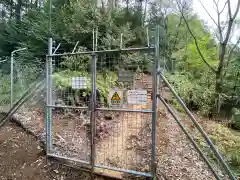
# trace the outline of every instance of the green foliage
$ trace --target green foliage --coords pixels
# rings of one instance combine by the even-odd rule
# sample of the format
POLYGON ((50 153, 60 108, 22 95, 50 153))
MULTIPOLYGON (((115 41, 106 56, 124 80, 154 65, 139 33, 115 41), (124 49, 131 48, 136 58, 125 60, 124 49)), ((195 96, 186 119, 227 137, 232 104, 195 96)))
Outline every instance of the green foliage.
MULTIPOLYGON (((53 84, 57 91, 59 89, 63 91, 69 91, 70 88, 71 90, 72 84, 72 77, 87 77, 87 89, 84 90, 84 92, 83 96, 90 95, 91 95, 91 76, 88 72, 84 71, 77 71, 65 70, 53 74, 53 84)), ((98 89, 101 95, 101 102, 103 103, 107 101, 108 99, 110 89, 111 89, 117 85, 117 74, 113 72, 107 72, 104 74, 97 74, 96 88, 98 89)))
MULTIPOLYGON (((26 90, 30 87, 32 83, 34 83, 39 74, 38 75, 37 69, 33 66, 25 66, 17 65, 17 63, 15 63, 13 77, 13 103, 19 99, 26 90)), ((0 69, 0 94, 1 94, 0 99, 0 106, 7 105, 11 104, 10 103, 10 67, 6 62, 4 67, 3 65, 2 67, 3 69, 2 70, 0 69)))
POLYGON ((5 75, 3 75, 1 76, 0 87, 1 85, 0 92, 1 93, 0 100, 0 106, 6 105, 10 104, 10 80, 9 76, 5 75))
MULTIPOLYGON (((213 99, 214 91, 213 87, 212 85, 208 86, 205 84, 204 79, 200 79, 198 80, 192 77, 191 76, 190 74, 182 72, 183 73, 168 74, 167 76, 169 81, 174 87, 177 92, 187 105, 191 104, 193 102, 196 107, 204 114, 208 113, 211 107, 213 99)), ((174 103, 178 109, 181 109, 179 103, 178 104, 174 97, 174 103)))
POLYGON ((234 108, 233 107, 232 113, 231 126, 235 129, 236 129, 240 130, 240 109, 234 108))
MULTIPOLYGON (((240 147, 240 143, 239 132, 233 131, 226 127, 220 124, 213 124, 215 125, 210 127, 213 127, 208 132, 212 140, 217 147, 220 152, 228 162, 231 167, 231 168, 236 174, 240 174, 240 150, 239 152, 240 147)), ((208 145, 205 142, 202 137, 197 137, 197 139, 202 148, 203 148, 206 150, 208 149, 208 145)))
POLYGON ((239 96, 240 92, 240 59, 239 57, 237 58, 233 58, 229 64, 229 65, 225 72, 226 74, 223 83, 223 93, 227 94, 229 96, 239 96))
MULTIPOLYGON (((153 29, 157 24, 161 26, 160 31, 160 43, 161 65, 166 65, 165 62, 171 64, 172 59, 176 59, 175 74, 167 74, 167 77, 183 100, 189 105, 193 103, 203 114, 207 114, 214 105, 215 89, 215 84, 216 78, 214 73, 210 71, 200 57, 193 39, 189 33, 186 25, 178 14, 173 11, 177 8, 176 3, 169 1, 162 1, 158 4, 151 1, 148 16, 145 15, 142 1, 125 1, 130 3, 128 7, 120 6, 111 11, 108 7, 94 7, 91 1, 87 0, 54 0, 51 18, 51 30, 49 26, 50 13, 49 12, 48 0, 42 9, 38 8, 37 1, 27 3, 17 9, 17 2, 11 5, 9 1, 5 0, 1 3, 9 12, 19 10, 23 13, 17 14, 5 13, 0 20, 0 55, 1 59, 9 57, 11 52, 20 47, 27 47, 27 51, 19 53, 16 57, 16 61, 25 65, 21 70, 21 76, 27 79, 15 78, 14 87, 14 93, 18 98, 20 93, 33 82, 36 77, 37 72, 45 67, 47 48, 47 41, 50 36, 56 41, 56 44, 61 43, 58 53, 71 52, 76 42, 79 41, 77 50, 82 51, 87 51, 92 50, 93 44, 92 33, 93 29, 98 28, 98 50, 102 50, 119 48, 120 44, 124 47, 138 47, 147 45, 146 30, 144 22, 148 25, 149 29, 150 43, 153 35, 153 29), (121 33, 122 35, 122 45, 121 42, 121 33)), ((100 92, 102 102, 108 99, 109 91, 111 88, 121 86, 117 82, 117 76, 116 72, 120 66, 127 69, 150 71, 152 57, 142 53, 136 53, 120 54, 116 53, 103 56, 99 55, 97 81, 97 88, 100 92)), ((87 55, 78 56, 74 56, 56 59, 54 68, 53 83, 55 88, 67 92, 72 88, 72 77, 79 77, 84 76, 88 78, 87 89, 83 91, 83 96, 91 95, 90 70, 92 56, 87 55)), ((204 25, 204 24, 193 12, 189 11, 187 19, 191 29, 198 41, 199 48, 208 63, 216 69, 218 62, 218 46, 214 37, 204 25)), ((216 126, 211 136, 232 165, 234 167, 239 168, 239 141, 233 133, 224 127, 220 126, 216 126)), ((230 99, 229 97, 239 98, 240 90, 240 57, 236 58, 237 52, 234 52, 235 57, 230 59, 229 65, 226 58, 224 64, 223 88, 222 93, 227 97, 225 101, 230 99)), ((7 104, 10 100, 10 90, 9 71, 0 64, 0 95, 0 103, 7 104)), ((238 114, 235 115, 232 121, 238 128, 239 124, 238 114)), ((232 47, 228 46, 227 51, 232 47)), ((177 105, 176 101, 172 102, 177 105)))

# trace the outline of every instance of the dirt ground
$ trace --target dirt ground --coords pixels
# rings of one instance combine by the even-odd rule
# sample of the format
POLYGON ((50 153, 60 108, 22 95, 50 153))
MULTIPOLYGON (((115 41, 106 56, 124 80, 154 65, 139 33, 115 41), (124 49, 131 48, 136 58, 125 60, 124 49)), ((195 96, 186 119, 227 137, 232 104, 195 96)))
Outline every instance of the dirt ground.
MULTIPOLYGON (((104 118, 110 114, 103 114, 96 118, 100 120, 99 129, 100 138, 96 144, 97 152, 96 162, 101 165, 138 170, 139 171, 147 171, 151 153, 150 149, 151 143, 151 117, 143 113, 123 113, 117 116, 111 114, 111 120, 104 118), (114 122, 115 126, 111 126, 108 122, 114 122), (108 131, 103 131, 100 129, 107 129, 108 131), (100 134, 106 134, 106 137, 100 134), (135 158, 133 162, 132 157, 135 158)), ((90 175, 82 171, 69 169, 56 163, 46 162, 46 157, 43 153, 39 143, 37 139, 31 135, 26 133, 22 128, 10 123, 0 129, 0 180, 29 179, 43 180, 48 180, 52 179, 59 180, 91 179, 90 175)), ((157 158, 157 175, 159 180, 171 179, 178 180, 197 180, 214 179, 211 173, 189 142, 179 127, 161 103, 158 113, 157 126, 157 140, 156 144, 157 158)), ((59 155, 64 155, 72 157, 84 158, 80 160, 89 160, 85 157, 89 152, 88 136, 83 128, 83 124, 86 124, 86 115, 77 115, 74 113, 69 117, 56 114, 53 113, 53 145, 58 148, 59 155)), ((16 120, 26 129, 43 141, 45 140, 44 115, 43 107, 38 98, 42 95, 36 94, 37 99, 28 102, 31 108, 25 107, 21 108, 15 115, 16 120), (35 101, 36 107, 33 106, 35 101)), ((148 107, 132 107, 135 109, 151 109, 150 101, 148 107)), ((101 177, 96 177, 97 180, 106 179, 101 177)))
MULTIPOLYGON (((43 152, 37 139, 25 131, 14 123, 9 123, 0 128, 0 180, 62 180, 70 180, 91 179, 91 176, 86 172, 71 169, 64 166, 56 163, 52 163, 46 160, 46 157, 43 152)), ((97 180, 101 180, 104 178, 98 177, 93 178, 97 180)))

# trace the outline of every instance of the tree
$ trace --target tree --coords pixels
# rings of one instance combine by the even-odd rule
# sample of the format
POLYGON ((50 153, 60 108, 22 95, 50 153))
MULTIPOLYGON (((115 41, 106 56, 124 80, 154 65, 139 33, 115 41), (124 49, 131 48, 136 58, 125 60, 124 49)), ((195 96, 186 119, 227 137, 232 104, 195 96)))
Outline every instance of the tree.
POLYGON ((232 53, 237 46, 240 40, 239 41, 240 37, 239 35, 238 40, 235 45, 231 46, 231 36, 234 32, 234 24, 236 23, 236 19, 239 11, 240 5, 240 0, 237 1, 237 5, 234 11, 233 12, 233 7, 231 4, 231 0, 226 0, 226 1, 222 9, 220 9, 219 5, 219 1, 213 0, 213 2, 216 8, 217 18, 217 20, 214 19, 208 11, 202 2, 199 0, 202 6, 206 12, 212 20, 216 26, 217 31, 216 34, 218 42, 218 62, 216 66, 216 67, 210 65, 208 61, 202 52, 201 47, 200 49, 198 39, 195 35, 192 29, 189 24, 187 16, 187 15, 188 14, 183 11, 187 9, 184 2, 183 3, 176 1, 180 12, 183 19, 186 25, 188 30, 192 37, 196 46, 198 52, 201 58, 201 59, 210 70, 214 73, 215 73, 215 97, 216 109, 218 113, 220 111, 221 103, 221 95, 223 88, 224 71, 228 68, 230 59, 232 58, 232 53), (226 22, 222 22, 221 20, 221 16, 223 12, 224 12, 227 11, 228 18, 226 22))

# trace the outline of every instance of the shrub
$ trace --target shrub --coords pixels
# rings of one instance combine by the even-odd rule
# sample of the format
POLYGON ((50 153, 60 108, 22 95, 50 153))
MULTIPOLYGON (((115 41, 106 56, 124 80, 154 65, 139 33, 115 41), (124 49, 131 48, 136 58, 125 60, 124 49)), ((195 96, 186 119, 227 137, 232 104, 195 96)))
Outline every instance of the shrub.
MULTIPOLYGON (((185 73, 180 73, 178 72, 174 74, 167 74, 168 81, 172 84, 178 94, 189 107, 189 108, 198 110, 203 113, 201 114, 207 115, 210 110, 211 109, 214 95, 214 91, 213 86, 206 86, 206 85, 202 80, 198 80, 191 78, 185 73)), ((173 98, 173 103, 179 111, 180 110, 181 110, 180 106, 175 99, 177 98, 173 98)))
POLYGON ((231 127, 235 129, 240 130, 240 109, 233 108, 231 123, 231 127))
MULTIPOLYGON (((59 90, 69 92, 69 87, 71 90, 72 84, 72 80, 71 82, 72 77, 80 77, 84 76, 87 77, 87 87, 83 93, 82 96, 90 95, 91 93, 91 76, 88 72, 84 71, 78 72, 80 71, 76 71, 64 70, 66 71, 62 71, 53 74, 53 83, 56 89, 59 90)), ((117 85, 117 74, 113 72, 104 72, 106 73, 97 74, 96 88, 98 89, 101 95, 101 102, 103 103, 107 101, 108 100, 109 90, 117 85)))
MULTIPOLYGON (((220 152, 225 158, 226 160, 229 164, 232 170, 237 174, 239 174, 240 172, 240 150, 239 152, 240 147, 240 143, 239 132, 232 130, 220 124, 214 124, 208 132, 209 135, 212 140, 217 147, 220 152)), ((206 150, 208 146, 205 142, 202 137, 197 137, 197 141, 199 142, 200 146, 206 150)), ((212 157, 214 160, 213 156, 214 155, 209 156, 212 157)))

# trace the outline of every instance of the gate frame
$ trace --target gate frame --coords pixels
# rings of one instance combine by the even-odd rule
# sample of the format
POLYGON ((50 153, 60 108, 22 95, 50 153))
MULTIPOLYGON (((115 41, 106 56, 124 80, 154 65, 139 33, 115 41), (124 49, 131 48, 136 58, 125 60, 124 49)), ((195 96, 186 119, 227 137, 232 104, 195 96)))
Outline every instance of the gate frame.
POLYGON ((155 38, 154 46, 145 47, 137 48, 126 48, 106 50, 101 50, 81 52, 71 53, 57 54, 51 53, 53 52, 52 45, 52 38, 49 38, 48 43, 48 54, 46 57, 46 63, 47 97, 46 113, 45 120, 46 142, 46 153, 47 157, 51 157, 64 160, 67 160, 80 163, 80 164, 88 169, 93 173, 95 168, 99 168, 122 172, 139 176, 150 177, 153 179, 156 179, 156 131, 157 109, 157 89, 158 85, 157 76, 157 70, 160 64, 159 53, 159 25, 155 31, 155 38), (74 158, 70 158, 63 156, 56 155, 52 151, 52 108, 56 107, 52 102, 52 84, 53 62, 52 57, 71 55, 85 55, 87 54, 92 56, 91 71, 92 78, 91 82, 92 88, 91 87, 92 92, 90 108, 80 107, 68 107, 71 108, 84 109, 90 110, 91 114, 90 116, 91 136, 91 152, 90 163, 74 158), (151 148, 151 164, 150 173, 141 172, 132 170, 128 170, 109 167, 95 164, 96 151, 95 144, 96 121, 95 119, 96 115, 96 111, 106 111, 131 112, 135 112, 152 113, 152 126, 151 141, 152 139, 151 148), (152 65, 152 110, 117 109, 107 108, 96 108, 96 85, 97 77, 96 79, 97 71, 97 54, 105 54, 111 52, 134 52, 138 51, 141 52, 146 51, 150 53, 153 52, 154 54, 152 65))

